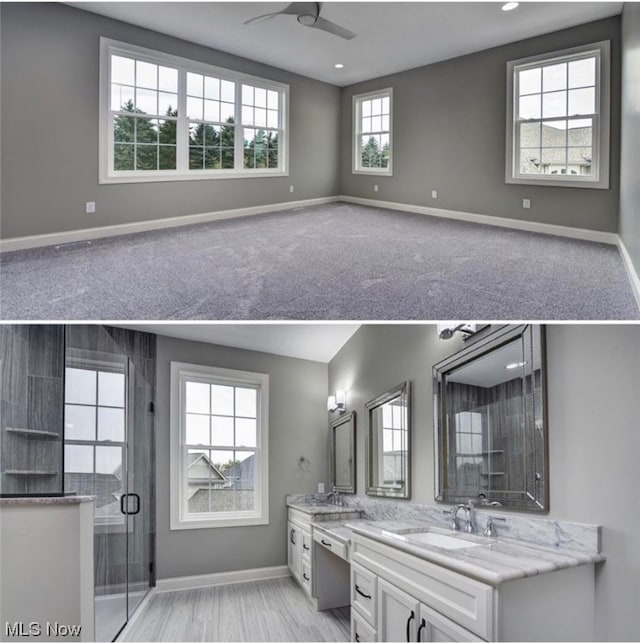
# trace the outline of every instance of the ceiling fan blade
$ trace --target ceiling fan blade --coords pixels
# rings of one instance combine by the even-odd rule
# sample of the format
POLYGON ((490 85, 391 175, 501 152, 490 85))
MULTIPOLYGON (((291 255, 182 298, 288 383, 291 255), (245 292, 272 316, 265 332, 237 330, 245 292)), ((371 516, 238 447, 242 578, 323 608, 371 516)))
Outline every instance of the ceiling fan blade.
POLYGON ((319 16, 313 25, 304 25, 312 28, 319 29, 345 39, 350 40, 357 36, 355 33, 319 16))
POLYGON ((293 2, 288 5, 283 9, 281 11, 273 12, 257 16, 248 20, 244 21, 243 25, 256 24, 267 21, 278 15, 287 15, 285 14, 293 15, 298 13, 297 3, 293 2))

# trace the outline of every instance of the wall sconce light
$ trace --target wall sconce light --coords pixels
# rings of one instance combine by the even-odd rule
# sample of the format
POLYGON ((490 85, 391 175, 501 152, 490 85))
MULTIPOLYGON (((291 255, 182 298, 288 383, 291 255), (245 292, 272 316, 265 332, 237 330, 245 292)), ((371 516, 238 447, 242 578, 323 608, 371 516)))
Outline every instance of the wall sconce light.
POLYGON ((463 336, 463 339, 470 337, 477 332, 477 325, 473 323, 468 323, 456 321, 441 324, 437 324, 437 330, 439 339, 447 340, 452 338, 456 332, 460 332, 463 336))
POLYGON ((346 391, 341 389, 337 389, 334 395, 330 395, 328 398, 328 403, 327 405, 329 413, 338 412, 341 414, 346 411, 346 391))

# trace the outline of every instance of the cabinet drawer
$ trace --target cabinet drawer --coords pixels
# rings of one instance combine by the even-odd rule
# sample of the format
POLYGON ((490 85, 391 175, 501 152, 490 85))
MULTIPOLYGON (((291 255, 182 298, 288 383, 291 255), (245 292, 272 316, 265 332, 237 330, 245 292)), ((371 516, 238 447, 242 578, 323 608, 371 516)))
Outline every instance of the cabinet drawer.
POLYGON ((377 641, 377 632, 372 626, 368 624, 365 618, 363 618, 357 609, 352 609, 351 614, 351 641, 359 643, 369 642, 374 643, 377 641))
POLYGON ((333 538, 322 533, 314 532, 313 540, 321 546, 327 549, 342 559, 347 560, 347 549, 344 544, 333 538))
POLYGON ((311 595, 312 581, 312 577, 311 566, 309 562, 303 560, 301 566, 301 571, 300 582, 305 590, 311 595))
POLYGON ((312 540, 310 533, 301 530, 301 550, 303 559, 307 559, 310 563, 310 556, 312 540))
POLYGON ((377 579, 375 575, 366 569, 356 564, 352 563, 351 568, 351 602, 352 608, 356 607, 361 615, 371 627, 375 627, 376 621, 377 587, 377 579))

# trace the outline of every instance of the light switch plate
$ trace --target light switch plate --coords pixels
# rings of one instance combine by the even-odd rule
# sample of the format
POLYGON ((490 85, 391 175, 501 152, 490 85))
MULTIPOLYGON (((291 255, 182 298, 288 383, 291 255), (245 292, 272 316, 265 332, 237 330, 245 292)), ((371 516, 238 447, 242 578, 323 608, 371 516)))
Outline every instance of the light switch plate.
POLYGON ((318 493, 324 493, 325 491, 325 484, 323 483, 318 483, 318 493))

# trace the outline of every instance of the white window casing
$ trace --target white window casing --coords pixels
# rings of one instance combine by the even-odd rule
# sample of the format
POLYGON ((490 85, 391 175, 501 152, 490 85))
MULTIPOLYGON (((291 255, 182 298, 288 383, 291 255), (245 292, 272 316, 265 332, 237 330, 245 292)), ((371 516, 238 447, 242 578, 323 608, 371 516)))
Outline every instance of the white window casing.
MULTIPOLYGON (((246 178, 257 177, 288 176, 289 152, 289 85, 230 70, 102 37, 100 41, 99 126, 99 184, 246 178), (178 72, 176 132, 176 169, 138 170, 114 170, 114 137, 113 118, 119 111, 112 111, 111 98, 112 56, 119 56, 174 69, 178 72), (189 72, 233 82, 235 86, 234 109, 234 124, 235 161, 233 169, 189 169, 189 118, 187 112, 187 76, 189 72), (245 168, 243 144, 245 129, 263 129, 257 126, 242 125, 242 84, 249 85, 277 93, 279 98, 277 127, 269 128, 278 133, 278 166, 273 168, 245 168)), ((148 118, 168 119, 166 115, 149 113, 148 118)))
MULTIPOLYGON (((260 525, 269 524, 268 424, 269 376, 265 374, 177 362, 171 362, 170 418, 170 530, 260 525), (255 388, 257 392, 256 423, 256 447, 249 450, 255 453, 254 468, 255 491, 253 511, 213 511, 197 513, 188 511, 188 451, 194 447, 186 443, 186 385, 187 381, 214 385, 255 388)), ((213 445, 202 445, 203 449, 216 449, 213 445)), ((233 446, 237 450, 243 449, 233 446)))
MULTIPOLYGON (((352 173, 357 174, 385 176, 393 176, 393 88, 386 88, 352 96, 353 129, 352 152, 352 173), (363 164, 362 155, 363 142, 366 137, 388 141, 388 160, 382 166, 376 167, 363 164), (388 112, 373 115, 363 113, 363 107, 378 99, 388 102, 388 112), (380 116, 380 125, 373 123, 371 119, 380 116)), ((380 144, 379 149, 381 153, 385 144, 380 144)))
POLYGON ((505 183, 516 184, 609 189, 610 145, 610 41, 603 41, 586 45, 507 62, 507 109, 505 183), (572 63, 586 62, 595 58, 595 75, 593 83, 583 88, 580 84, 571 85, 569 74, 565 78, 565 85, 546 89, 542 80, 540 87, 529 94, 528 90, 521 92, 519 86, 521 73, 540 71, 540 79, 544 78, 545 69, 550 72, 566 64, 567 71, 572 63), (571 153, 579 156, 581 147, 588 149, 588 145, 569 141, 570 131, 577 133, 578 129, 589 130, 589 126, 579 125, 591 120, 591 157, 583 156, 584 161, 570 159, 571 153), (571 111, 572 94, 594 90, 594 109, 592 113, 571 111), (536 128, 539 124, 539 142, 535 146, 531 143, 532 159, 525 161, 530 146, 521 143, 525 126, 536 128), (528 116, 520 114, 520 108, 529 97, 539 104, 539 114, 528 116), (559 143, 544 142, 544 135, 561 132, 566 131, 564 148, 559 143), (558 103, 557 115, 552 113, 552 100, 558 103), (548 104, 550 113, 545 115, 545 109, 548 104), (576 129, 571 129, 571 122, 576 123, 576 129), (539 148, 539 156, 535 154, 535 147, 539 148), (545 153, 549 154, 547 160, 543 158, 545 153), (551 160, 557 155, 560 160, 551 160), (526 164, 530 171, 523 169, 526 164))

